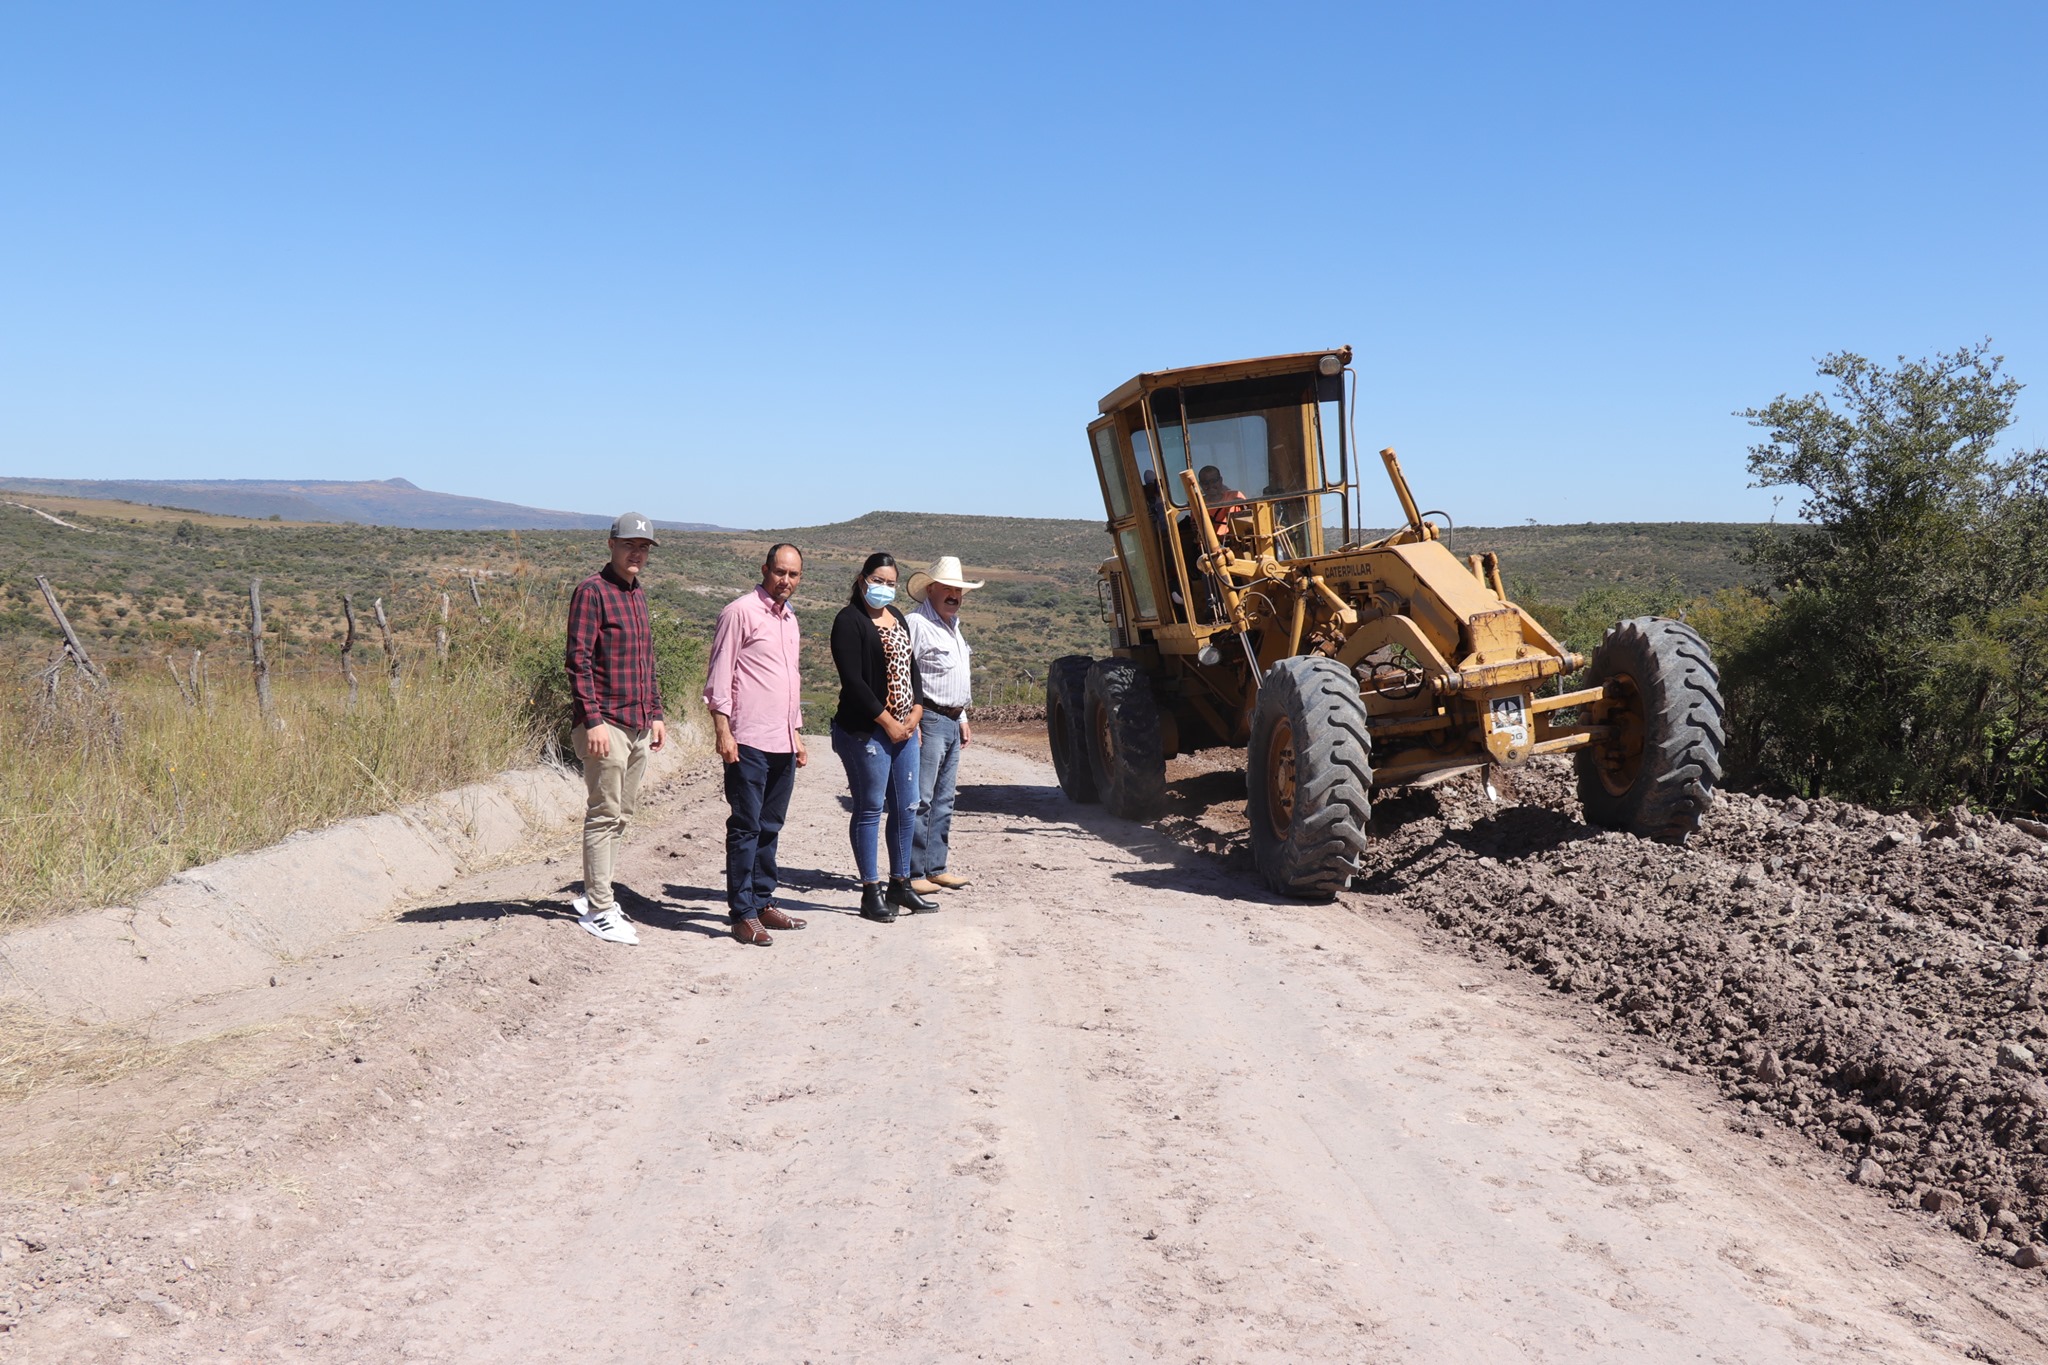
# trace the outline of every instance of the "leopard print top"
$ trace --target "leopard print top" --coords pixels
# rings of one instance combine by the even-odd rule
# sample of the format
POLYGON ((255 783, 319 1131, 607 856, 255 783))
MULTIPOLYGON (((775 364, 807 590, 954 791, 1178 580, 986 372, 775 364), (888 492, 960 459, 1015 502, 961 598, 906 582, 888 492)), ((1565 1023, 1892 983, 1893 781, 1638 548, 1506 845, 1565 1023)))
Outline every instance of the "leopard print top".
POLYGON ((878 627, 887 663, 887 696, 885 702, 888 711, 900 721, 907 722, 914 704, 914 694, 911 682, 911 647, 907 630, 892 620, 878 627))

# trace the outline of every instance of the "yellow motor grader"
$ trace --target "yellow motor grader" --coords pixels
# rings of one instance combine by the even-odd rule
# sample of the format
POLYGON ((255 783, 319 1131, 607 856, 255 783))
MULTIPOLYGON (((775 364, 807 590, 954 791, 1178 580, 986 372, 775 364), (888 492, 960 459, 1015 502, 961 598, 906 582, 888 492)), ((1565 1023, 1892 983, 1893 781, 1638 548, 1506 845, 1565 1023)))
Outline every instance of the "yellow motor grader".
POLYGON ((1569 751, 1576 755, 1579 794, 1589 822, 1651 838, 1681 842, 1697 828, 1719 779, 1723 727, 1718 678, 1703 640, 1682 622, 1649 616, 1618 622, 1588 660, 1570 651, 1506 595, 1496 555, 1454 556, 1442 541, 1443 513, 1420 511, 1392 448, 1379 452, 1405 521, 1394 533, 1370 539, 1353 527, 1358 491, 1349 421, 1356 394, 1349 347, 1140 374, 1104 397, 1088 432, 1115 553, 1098 570, 1111 657, 1061 657, 1047 671, 1047 722, 1058 782, 1069 797, 1139 821, 1161 813, 1168 757, 1212 746, 1245 746, 1250 839, 1261 874, 1280 893, 1325 898, 1347 884, 1365 847, 1374 790, 1569 751))

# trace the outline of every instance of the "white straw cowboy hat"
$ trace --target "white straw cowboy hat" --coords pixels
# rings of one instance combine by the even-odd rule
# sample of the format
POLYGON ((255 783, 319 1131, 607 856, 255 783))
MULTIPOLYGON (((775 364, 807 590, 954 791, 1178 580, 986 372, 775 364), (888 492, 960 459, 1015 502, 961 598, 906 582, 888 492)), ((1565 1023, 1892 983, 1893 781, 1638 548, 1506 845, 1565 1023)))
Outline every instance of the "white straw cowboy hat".
POLYGON ((964 591, 973 590, 985 585, 979 581, 966 581, 960 560, 954 556, 943 556, 934 562, 928 570, 913 573, 908 582, 907 591, 912 600, 922 602, 929 587, 938 584, 959 588, 964 591))

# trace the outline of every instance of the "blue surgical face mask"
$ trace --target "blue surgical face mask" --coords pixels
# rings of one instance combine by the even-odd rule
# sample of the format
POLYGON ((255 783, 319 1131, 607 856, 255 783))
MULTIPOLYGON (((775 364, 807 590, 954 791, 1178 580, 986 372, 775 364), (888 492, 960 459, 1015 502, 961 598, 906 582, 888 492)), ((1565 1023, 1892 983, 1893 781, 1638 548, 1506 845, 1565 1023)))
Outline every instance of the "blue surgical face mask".
POLYGON ((870 582, 865 589, 865 599, 870 606, 879 609, 892 604, 896 596, 896 587, 892 584, 879 584, 870 582))

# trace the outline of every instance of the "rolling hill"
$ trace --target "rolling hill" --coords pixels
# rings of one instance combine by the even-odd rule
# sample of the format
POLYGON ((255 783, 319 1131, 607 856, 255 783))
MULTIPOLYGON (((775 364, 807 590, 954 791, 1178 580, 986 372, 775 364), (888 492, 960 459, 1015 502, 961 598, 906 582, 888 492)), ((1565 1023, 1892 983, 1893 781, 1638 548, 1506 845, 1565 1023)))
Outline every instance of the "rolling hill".
MULTIPOLYGON (((0 490, 65 498, 108 500, 263 520, 344 523, 424 529, 583 529, 608 527, 612 516, 545 509, 422 489, 402 477, 381 481, 260 480, 83 480, 0 477, 0 490)), ((659 527, 678 530, 719 530, 708 523, 657 521, 659 527)))
MULTIPOLYGON (((602 526, 551 530, 417 529, 193 516, 127 504, 0 493, 0 652, 21 660, 47 658, 56 638, 33 578, 49 576, 90 649, 119 667, 160 666, 159 655, 198 648, 246 650, 249 581, 262 578, 271 657, 280 668, 331 668, 342 630, 340 594, 353 593, 359 609, 380 596, 413 649, 432 639, 442 593, 449 593, 456 633, 474 607, 468 585, 474 577, 486 612, 528 615, 557 610, 571 584, 603 562, 602 526)), ((907 571, 954 553, 988 586, 969 601, 978 695, 1021 701, 1038 695, 1047 661, 1065 653, 1101 653, 1104 640, 1094 570, 1110 546, 1100 522, 876 511, 842 523, 775 530, 669 532, 647 571, 651 603, 694 629, 708 630, 720 607, 755 581, 764 549, 773 541, 791 541, 807 552, 806 577, 795 604, 805 627, 804 674, 811 703, 824 703, 834 689, 825 636, 861 559, 878 547, 895 553, 907 571)), ((1660 609, 1749 579, 1740 554, 1755 527, 1681 523, 1457 529, 1448 542, 1456 554, 1499 550, 1513 595, 1551 622, 1562 623, 1582 600, 1611 615, 1660 609)))

